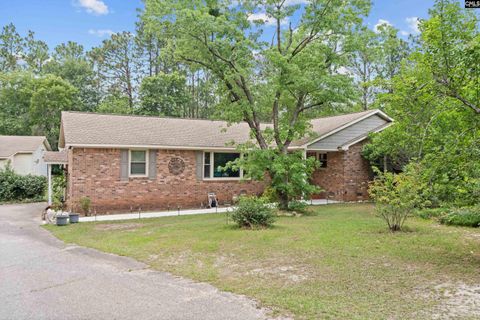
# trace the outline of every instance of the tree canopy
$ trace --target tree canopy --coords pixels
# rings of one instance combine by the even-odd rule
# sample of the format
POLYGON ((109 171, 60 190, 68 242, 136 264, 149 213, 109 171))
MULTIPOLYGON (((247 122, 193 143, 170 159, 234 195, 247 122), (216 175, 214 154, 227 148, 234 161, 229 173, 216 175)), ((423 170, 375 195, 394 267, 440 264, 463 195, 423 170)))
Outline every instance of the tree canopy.
POLYGON ((390 169, 400 172, 409 162, 418 162, 422 169, 418 178, 428 184, 432 203, 439 205, 451 203, 466 205, 477 203, 480 189, 480 162, 474 160, 480 157, 480 117, 478 111, 480 75, 478 65, 473 58, 478 57, 480 36, 478 17, 467 10, 462 9, 456 1, 439 0, 430 11, 430 18, 421 22, 417 49, 402 63, 399 74, 393 77, 391 93, 383 95, 380 99, 385 106, 385 111, 396 120, 396 124, 383 132, 372 137, 372 143, 366 147, 365 154, 372 161, 381 164, 384 157, 388 157, 390 169))

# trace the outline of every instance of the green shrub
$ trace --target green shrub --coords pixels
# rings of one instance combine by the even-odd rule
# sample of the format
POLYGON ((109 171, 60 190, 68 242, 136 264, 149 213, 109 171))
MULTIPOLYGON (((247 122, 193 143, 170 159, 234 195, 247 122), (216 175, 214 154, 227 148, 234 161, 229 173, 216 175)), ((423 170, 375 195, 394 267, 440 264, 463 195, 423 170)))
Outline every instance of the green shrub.
POLYGON ((262 200, 263 200, 268 203, 274 203, 278 202, 278 196, 275 190, 275 189, 270 186, 267 186, 264 190, 262 196, 261 195, 262 200))
POLYGON ((303 202, 304 201, 292 200, 294 201, 290 201, 288 205, 288 211, 294 211, 303 213, 307 211, 307 207, 308 207, 307 203, 303 202))
POLYGON ((413 163, 406 167, 403 173, 396 174, 388 172, 384 173, 375 168, 377 178, 369 185, 369 194, 375 202, 377 214, 386 222, 391 231, 400 231, 405 221, 409 215, 413 214, 415 209, 421 208, 428 204, 425 199, 424 194, 426 188, 426 184, 418 180, 418 167, 413 163))
POLYGON ((38 176, 28 175, 24 176, 16 174, 8 165, 7 167, 0 171, 0 201, 17 201, 31 199, 41 199, 44 197, 46 186, 46 178, 42 176, 38 176))
POLYGON ((52 177, 52 196, 53 204, 57 207, 61 207, 62 205, 62 200, 66 200, 64 198, 64 191, 66 187, 66 179, 63 173, 60 175, 56 175, 52 177))
POLYGON ((244 228, 249 228, 251 229, 259 227, 268 227, 272 225, 275 221, 274 212, 272 208, 262 199, 255 197, 241 196, 237 205, 232 214, 232 219, 239 227, 244 228))
POLYGON ((80 206, 82 210, 86 217, 87 216, 88 216, 90 212, 91 199, 88 197, 85 196, 80 199, 80 206))
POLYGON ((448 225, 464 226, 471 227, 480 227, 480 206, 476 206, 474 207, 468 207, 453 209, 451 209, 439 219, 440 223, 448 225))
POLYGON ((415 215, 420 218, 425 219, 437 218, 443 216, 448 210, 448 208, 423 208, 425 209, 420 209, 415 212, 415 215))

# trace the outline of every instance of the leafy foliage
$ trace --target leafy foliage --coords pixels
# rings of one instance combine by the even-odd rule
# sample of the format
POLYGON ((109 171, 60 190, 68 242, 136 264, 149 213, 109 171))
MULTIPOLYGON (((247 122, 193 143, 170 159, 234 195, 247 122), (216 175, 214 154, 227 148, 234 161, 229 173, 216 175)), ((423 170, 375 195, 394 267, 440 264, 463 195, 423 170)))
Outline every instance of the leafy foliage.
POLYGON ((415 216, 419 217, 423 219, 428 219, 441 217, 443 215, 448 211, 448 208, 422 208, 417 210, 416 209, 415 216))
POLYGON ((376 210, 380 217, 384 219, 391 231, 397 231, 401 230, 404 223, 408 216, 412 214, 415 208, 423 206, 427 204, 423 196, 426 187, 422 182, 417 179, 418 170, 418 166, 410 164, 405 172, 398 174, 387 172, 383 173, 376 168, 377 178, 370 184, 369 191, 370 196, 376 201, 376 210))
POLYGON ((420 22, 421 33, 416 51, 403 61, 399 74, 392 79, 392 91, 379 97, 381 104, 385 106, 385 111, 396 120, 394 125, 380 133, 372 136, 371 143, 365 147, 364 154, 374 165, 383 166, 385 156, 387 160, 387 169, 398 172, 411 162, 419 162, 421 169, 418 173, 418 179, 428 187, 429 201, 435 206, 469 206, 477 204, 480 194, 480 162, 474 160, 480 158, 480 118, 475 105, 479 101, 480 87, 480 72, 472 60, 479 51, 475 49, 480 38, 478 19, 471 11, 462 9, 456 1, 438 0, 430 12, 430 19, 420 22))
POLYGON ((62 110, 75 110, 77 89, 64 80, 56 76, 48 75, 42 78, 35 79, 34 84, 34 90, 31 97, 30 104, 30 119, 33 133, 37 135, 46 135, 48 140, 52 142, 53 147, 57 147, 60 127, 60 115, 62 110))
POLYGON ((89 197, 83 196, 85 197, 80 198, 80 206, 85 216, 88 216, 90 213, 91 200, 89 197))
POLYGON ((259 227, 268 227, 272 225, 275 221, 274 212, 272 208, 261 198, 253 197, 241 196, 231 216, 233 220, 239 227, 243 228, 247 228, 251 229, 259 227))
POLYGON ((24 175, 26 176, 19 175, 14 172, 8 164, 4 169, 0 170, 0 201, 13 201, 31 199, 39 200, 43 199, 46 186, 46 178, 42 176, 24 175))
POLYGON ((65 196, 64 191, 67 185, 66 176, 63 174, 60 175, 54 175, 52 178, 52 201, 54 206, 60 208, 65 200, 65 196))
POLYGON ((138 109, 138 113, 149 115, 182 116, 186 116, 186 110, 191 101, 187 90, 187 86, 185 77, 177 72, 174 72, 169 74, 159 73, 158 75, 144 78, 140 88, 141 107, 138 109))
POLYGON ((288 210, 288 204, 291 200, 303 197, 307 198, 314 193, 320 192, 319 187, 310 183, 309 178, 319 164, 314 158, 308 157, 304 160, 302 152, 280 153, 276 150, 268 149, 264 150, 256 148, 253 146, 243 146, 245 154, 243 158, 238 159, 235 163, 229 165, 234 168, 244 167, 244 177, 259 180, 266 180, 269 184, 269 199, 278 202, 281 209, 288 210))
POLYGON ((288 205, 288 210, 291 211, 299 212, 303 213, 306 212, 308 207, 307 203, 303 202, 304 201, 292 200, 294 201, 290 201, 288 205))
POLYGON ((451 209, 445 214, 441 216, 440 221, 442 224, 451 225, 463 226, 472 227, 480 227, 480 206, 476 206, 474 207, 466 207, 455 209, 451 209))
POLYGON ((274 203, 278 202, 278 197, 276 191, 270 186, 266 186, 261 196, 266 203, 274 203))
POLYGON ((386 23, 376 26, 376 30, 371 30, 362 25, 357 32, 357 35, 345 44, 352 47, 352 51, 349 57, 349 64, 348 71, 352 73, 357 84, 360 95, 360 105, 363 110, 367 110, 373 106, 377 106, 381 103, 376 99, 379 94, 392 91, 391 80, 400 72, 399 67, 403 59, 407 57, 410 49, 408 43, 399 37, 397 29, 386 23))
POLYGON ((146 1, 143 20, 148 30, 166 30, 172 45, 174 58, 193 67, 208 71, 219 85, 218 95, 220 100, 218 115, 230 122, 246 122, 257 145, 254 152, 249 152, 246 170, 252 178, 263 178, 266 171, 273 188, 277 193, 282 207, 286 208, 290 197, 308 193, 313 188, 300 170, 307 169, 298 153, 289 154, 288 149, 293 141, 309 134, 308 116, 313 116, 323 108, 336 106, 340 108, 348 106, 354 93, 352 78, 337 71, 348 65, 346 40, 355 36, 353 31, 362 21, 362 17, 368 13, 370 2, 361 0, 350 2, 335 0, 322 0, 306 3, 301 11, 299 5, 286 2, 241 1, 234 6, 229 2, 167 1, 146 1), (266 12, 276 26, 272 44, 263 41, 261 35, 270 25, 263 19, 252 19, 251 12, 266 12), (294 30, 281 22, 299 14, 299 26, 294 30), (261 125, 261 121, 269 121, 274 125, 268 129, 261 125))

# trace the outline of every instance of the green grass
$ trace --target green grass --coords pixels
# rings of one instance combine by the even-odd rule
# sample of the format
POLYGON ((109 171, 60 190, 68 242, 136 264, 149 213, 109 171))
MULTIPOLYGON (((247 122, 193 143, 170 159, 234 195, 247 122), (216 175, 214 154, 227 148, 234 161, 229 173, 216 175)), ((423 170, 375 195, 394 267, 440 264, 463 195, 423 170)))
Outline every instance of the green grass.
POLYGON ((47 226, 49 230, 64 241, 138 259, 157 269, 197 280, 211 283, 219 288, 252 297, 281 314, 293 315, 297 318, 321 319, 384 319, 427 318, 442 311, 443 296, 435 287, 439 285, 461 283, 471 286, 480 281, 480 230, 442 226, 430 221, 419 219, 408 219, 406 232, 390 233, 383 222, 374 215, 373 207, 368 204, 332 205, 312 208, 314 215, 299 217, 279 217, 274 228, 254 231, 236 229, 231 223, 227 226, 224 214, 185 216, 117 222, 85 223, 63 227, 47 226))

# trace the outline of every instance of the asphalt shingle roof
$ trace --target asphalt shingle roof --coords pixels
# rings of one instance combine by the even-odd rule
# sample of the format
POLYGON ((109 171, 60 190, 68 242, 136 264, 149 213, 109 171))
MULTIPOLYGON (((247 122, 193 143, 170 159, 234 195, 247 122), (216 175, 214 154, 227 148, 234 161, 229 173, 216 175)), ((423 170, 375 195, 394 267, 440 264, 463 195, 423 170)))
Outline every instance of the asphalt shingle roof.
POLYGON ((46 136, 0 136, 0 158, 6 158, 17 153, 22 152, 27 152, 25 153, 33 152, 46 140, 46 136))
POLYGON ((67 163, 68 161, 68 157, 67 150, 65 149, 61 151, 48 151, 44 153, 43 157, 44 161, 48 163, 59 164, 67 163))
MULTIPOLYGON (((172 147, 207 148, 220 148, 231 147, 231 143, 244 143, 251 139, 248 124, 240 123, 229 125, 224 121, 138 116, 101 114, 74 112, 62 112, 62 127, 60 139, 60 147, 67 145, 80 145, 143 146, 172 147)), ((311 120, 312 128, 315 133, 315 137, 306 137, 293 143, 292 146, 300 146, 317 137, 324 135, 349 123, 376 111, 370 110, 368 111, 337 116, 321 118, 311 120)))

